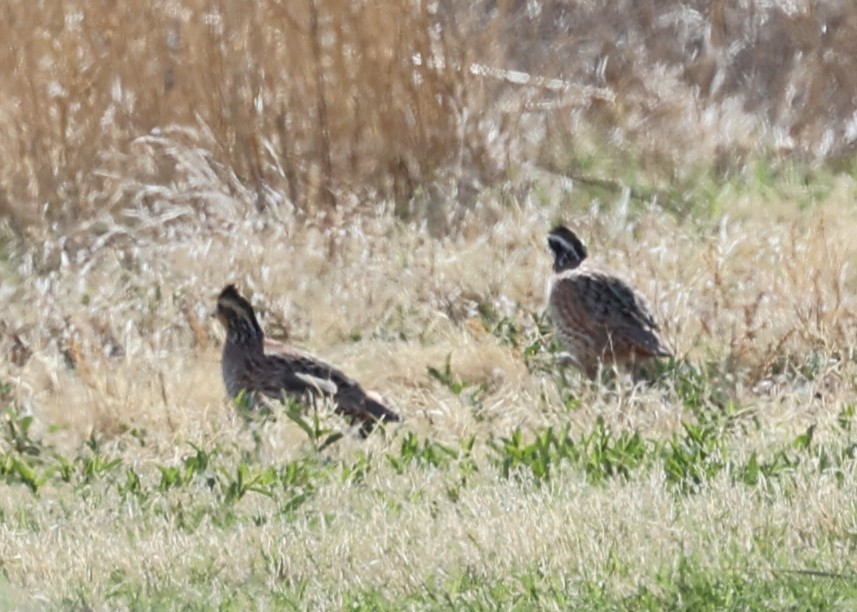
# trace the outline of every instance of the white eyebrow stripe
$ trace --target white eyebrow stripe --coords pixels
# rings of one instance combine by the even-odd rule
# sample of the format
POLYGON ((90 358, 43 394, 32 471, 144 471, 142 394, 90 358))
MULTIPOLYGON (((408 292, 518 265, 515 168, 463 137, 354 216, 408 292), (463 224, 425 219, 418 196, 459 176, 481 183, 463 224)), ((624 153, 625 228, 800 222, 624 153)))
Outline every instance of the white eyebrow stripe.
POLYGON ((563 237, 555 235, 550 235, 548 239, 550 243, 553 243, 559 246, 560 250, 572 253, 581 259, 585 257, 585 252, 579 248, 579 245, 570 242, 563 237))

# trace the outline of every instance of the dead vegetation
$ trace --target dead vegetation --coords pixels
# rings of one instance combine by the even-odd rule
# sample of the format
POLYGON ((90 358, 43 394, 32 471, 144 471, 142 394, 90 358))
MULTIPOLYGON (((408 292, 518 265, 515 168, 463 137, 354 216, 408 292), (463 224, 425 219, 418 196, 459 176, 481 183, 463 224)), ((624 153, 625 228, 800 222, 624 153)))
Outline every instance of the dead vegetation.
MULTIPOLYGON (((829 0, 797 9, 760 2, 618 2, 604 8, 586 3, 546 2, 416 3, 393 7, 375 2, 257 2, 241 7, 198 0, 172 0, 136 7, 80 2, 46 5, 17 0, 3 6, 0 113, 0 209, 17 230, 53 224, 64 233, 83 230, 77 240, 90 241, 95 217, 133 227, 154 217, 181 216, 184 207, 201 217, 222 198, 235 199, 240 212, 284 208, 328 212, 332 206, 374 208, 388 200, 404 215, 444 206, 436 187, 451 184, 460 203, 473 205, 478 188, 537 163, 556 170, 586 175, 585 158, 618 149, 643 164, 649 179, 662 186, 687 172, 712 166, 722 173, 741 172, 750 155, 787 153, 798 159, 848 159, 855 140, 853 43, 857 17, 848 3, 829 0), (214 176, 226 192, 205 190, 214 176), (181 163, 197 157, 191 169, 181 163)), ((596 178, 623 181, 608 169, 596 178)))

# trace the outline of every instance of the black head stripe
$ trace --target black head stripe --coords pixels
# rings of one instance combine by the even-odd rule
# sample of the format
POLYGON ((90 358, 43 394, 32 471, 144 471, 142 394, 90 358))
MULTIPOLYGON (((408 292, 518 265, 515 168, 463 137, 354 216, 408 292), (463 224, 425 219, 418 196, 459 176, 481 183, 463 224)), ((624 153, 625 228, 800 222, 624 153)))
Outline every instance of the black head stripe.
POLYGON ((578 266, 586 259, 588 255, 586 247, 576 234, 564 226, 557 226, 548 234, 548 244, 554 254, 556 271, 572 269, 578 266))
POLYGON ((234 285, 228 285, 223 289, 218 298, 218 311, 230 321, 230 330, 242 336, 250 335, 261 339, 264 335, 256 318, 254 310, 249 302, 239 294, 234 285))
POLYGON ((234 285, 230 284, 225 287, 221 292, 218 298, 218 302, 223 301, 232 301, 238 303, 245 301, 239 293, 234 285))

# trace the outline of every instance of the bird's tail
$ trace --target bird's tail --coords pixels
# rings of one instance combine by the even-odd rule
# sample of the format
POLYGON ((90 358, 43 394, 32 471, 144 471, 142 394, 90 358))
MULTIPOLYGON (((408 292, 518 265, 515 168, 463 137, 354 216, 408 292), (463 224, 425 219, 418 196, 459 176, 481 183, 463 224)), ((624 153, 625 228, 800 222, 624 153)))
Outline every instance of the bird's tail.
POLYGON ((373 392, 366 392, 364 402, 364 407, 369 414, 376 420, 388 422, 398 422, 401 420, 399 415, 390 409, 383 403, 383 399, 377 394, 373 392))
POLYGON ((350 389, 347 394, 341 394, 337 399, 338 411, 351 418, 353 422, 360 422, 360 432, 364 436, 369 434, 379 422, 399 422, 401 419, 399 415, 386 406, 378 395, 371 392, 367 393, 360 389, 350 389))

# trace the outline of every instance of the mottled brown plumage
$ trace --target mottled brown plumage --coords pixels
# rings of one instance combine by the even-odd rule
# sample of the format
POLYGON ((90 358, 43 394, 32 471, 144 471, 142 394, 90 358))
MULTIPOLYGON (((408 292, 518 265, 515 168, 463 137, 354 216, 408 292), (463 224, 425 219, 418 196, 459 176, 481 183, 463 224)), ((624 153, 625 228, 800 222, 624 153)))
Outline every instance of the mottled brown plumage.
POLYGON ((613 364, 631 368, 642 361, 656 357, 670 357, 671 353, 658 335, 658 327, 643 297, 632 288, 625 280, 606 270, 597 268, 587 261, 588 253, 581 240, 570 229, 560 225, 549 232, 548 243, 555 258, 549 293, 549 313, 561 342, 571 354, 578 367, 590 378, 595 378, 600 363, 613 364))
POLYGON ((362 433, 366 434, 380 421, 398 421, 399 417, 340 370, 310 355, 265 338, 251 305, 238 292, 234 286, 228 285, 218 297, 216 314, 226 330, 227 336, 222 355, 222 376, 229 396, 235 398, 243 391, 254 406, 259 394, 278 400, 289 395, 301 399, 332 398, 337 412, 360 424, 362 433))

